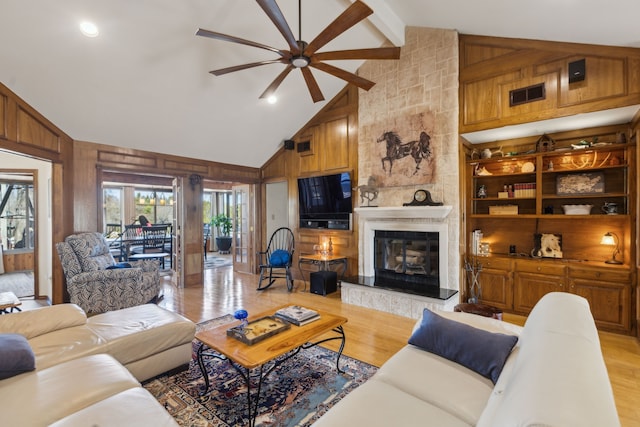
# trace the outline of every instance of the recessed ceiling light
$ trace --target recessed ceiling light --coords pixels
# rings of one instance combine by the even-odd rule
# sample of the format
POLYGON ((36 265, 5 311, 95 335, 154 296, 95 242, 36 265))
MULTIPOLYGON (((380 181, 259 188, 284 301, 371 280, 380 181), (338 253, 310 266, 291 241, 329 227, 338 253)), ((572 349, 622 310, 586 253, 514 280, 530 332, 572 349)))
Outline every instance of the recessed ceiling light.
POLYGON ((273 104, 275 104, 277 101, 277 97, 273 95, 267 98, 268 103, 273 104))
POLYGON ((97 37, 99 33, 97 26, 93 23, 88 21, 85 21, 80 23, 80 29, 83 34, 88 37, 97 37))

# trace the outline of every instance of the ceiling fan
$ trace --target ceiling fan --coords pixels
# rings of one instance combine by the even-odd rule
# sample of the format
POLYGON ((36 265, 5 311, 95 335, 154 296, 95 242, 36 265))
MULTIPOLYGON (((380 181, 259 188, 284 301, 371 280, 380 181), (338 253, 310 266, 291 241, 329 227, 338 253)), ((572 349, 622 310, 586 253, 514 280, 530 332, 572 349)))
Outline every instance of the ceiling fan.
POLYGON ((325 99, 309 66, 333 75, 365 90, 369 90, 375 83, 347 71, 328 64, 322 61, 335 60, 399 59, 400 53, 400 47, 394 47, 359 49, 325 52, 316 52, 321 48, 341 34, 373 13, 373 10, 360 0, 355 1, 317 36, 309 43, 302 41, 301 32, 301 0, 299 0, 299 36, 297 41, 275 0, 256 0, 275 25, 285 39, 289 46, 289 50, 279 49, 248 40, 203 29, 197 30, 196 35, 255 47, 271 51, 279 55, 279 58, 245 64, 209 71, 216 76, 268 64, 277 63, 286 64, 286 68, 281 72, 262 94, 259 98, 266 98, 273 95, 288 74, 295 68, 300 68, 314 103, 325 99))

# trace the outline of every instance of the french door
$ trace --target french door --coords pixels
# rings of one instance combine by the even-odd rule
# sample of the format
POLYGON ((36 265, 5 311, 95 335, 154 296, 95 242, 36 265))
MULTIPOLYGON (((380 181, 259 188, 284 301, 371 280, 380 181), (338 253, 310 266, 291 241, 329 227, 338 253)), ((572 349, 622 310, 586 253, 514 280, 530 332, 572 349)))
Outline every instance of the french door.
POLYGON ((250 185, 237 185, 232 187, 233 193, 233 244, 232 249, 233 257, 234 271, 250 273, 254 272, 255 249, 254 245, 255 215, 254 186, 250 185))

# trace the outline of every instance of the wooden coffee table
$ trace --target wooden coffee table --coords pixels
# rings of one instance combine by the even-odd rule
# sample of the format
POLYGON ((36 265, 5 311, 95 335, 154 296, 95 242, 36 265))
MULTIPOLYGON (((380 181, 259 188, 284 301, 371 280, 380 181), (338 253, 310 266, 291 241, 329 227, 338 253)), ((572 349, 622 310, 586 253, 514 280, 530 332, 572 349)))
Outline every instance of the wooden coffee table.
MULTIPOLYGON (((339 366, 339 360, 343 351, 346 337, 342 326, 348 321, 345 317, 338 316, 325 312, 319 311, 320 319, 300 327, 293 325, 288 329, 255 344, 248 345, 232 337, 227 336, 228 329, 240 323, 238 322, 222 325, 212 329, 196 333, 195 338, 200 341, 197 351, 197 358, 200 369, 205 380, 205 389, 201 392, 206 395, 210 386, 209 376, 204 365, 204 357, 213 357, 223 360, 227 360, 242 376, 247 386, 247 402, 250 427, 255 425, 262 382, 274 369, 303 350, 331 340, 342 340, 336 359, 336 367, 339 372, 343 372, 339 366), (258 370, 259 379, 257 389, 253 398, 251 391, 250 373, 254 368, 258 370), (332 332, 336 334, 328 337, 321 337, 332 332)), ((273 315, 281 306, 250 317, 249 321, 273 315)))

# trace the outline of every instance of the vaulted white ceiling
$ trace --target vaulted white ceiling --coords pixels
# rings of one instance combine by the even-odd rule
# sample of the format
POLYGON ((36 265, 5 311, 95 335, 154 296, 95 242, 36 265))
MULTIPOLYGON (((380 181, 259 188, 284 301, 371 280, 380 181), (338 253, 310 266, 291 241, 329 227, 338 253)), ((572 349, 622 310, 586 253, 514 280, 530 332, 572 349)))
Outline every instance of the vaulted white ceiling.
MULTIPOLYGON (((313 104, 300 73, 294 70, 276 91, 279 101, 273 105, 257 98, 284 68, 283 64, 271 64, 217 77, 209 74, 209 70, 274 58, 272 53, 260 49, 194 36, 199 27, 280 48, 288 45, 256 2, 250 0, 0 0, 0 81, 75 139, 255 167, 259 167, 336 94, 345 86, 343 81, 319 71, 314 72, 326 101, 313 104), (99 37, 87 38, 80 33, 78 23, 89 19, 99 25, 99 37)), ((459 33, 623 46, 640 47, 640 3, 636 0, 540 0, 536 1, 512 0, 364 0, 374 11, 374 15, 343 34, 326 46, 322 51, 374 47, 387 43, 402 46, 404 25, 454 29, 459 33)), ((302 38, 309 42, 350 4, 349 0, 302 0, 302 38)), ((298 35, 298 0, 277 0, 294 34, 298 35)), ((336 61, 332 64, 354 72, 361 63, 357 61, 336 61)))

